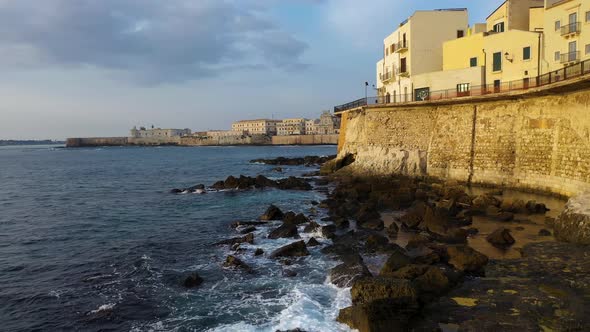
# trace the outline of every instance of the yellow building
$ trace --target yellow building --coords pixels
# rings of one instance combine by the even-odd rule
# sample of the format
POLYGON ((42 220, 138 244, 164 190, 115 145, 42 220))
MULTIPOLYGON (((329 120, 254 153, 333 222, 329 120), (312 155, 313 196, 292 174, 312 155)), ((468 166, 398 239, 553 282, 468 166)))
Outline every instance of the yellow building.
POLYGON ((548 71, 553 71, 574 63, 590 59, 590 0, 545 0, 544 28, 546 63, 548 67, 548 71))
POLYGON ((244 120, 232 123, 232 131, 241 133, 242 134, 253 135, 257 134, 262 135, 276 135, 277 131, 277 124, 281 122, 281 120, 263 119, 258 119, 254 120, 244 120))
POLYGON ((399 28, 384 39, 383 58, 377 64, 377 87, 379 96, 386 102, 406 101, 413 100, 414 88, 412 81, 413 76, 442 70, 443 64, 442 57, 443 51, 442 44, 446 41, 466 36, 468 27, 468 15, 466 9, 443 9, 427 11, 417 11, 409 18, 400 24, 399 28))

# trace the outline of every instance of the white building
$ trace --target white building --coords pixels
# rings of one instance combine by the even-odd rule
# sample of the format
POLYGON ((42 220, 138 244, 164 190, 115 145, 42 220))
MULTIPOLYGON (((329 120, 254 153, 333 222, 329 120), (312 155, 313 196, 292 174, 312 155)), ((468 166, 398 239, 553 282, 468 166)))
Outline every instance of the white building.
POLYGON ((236 122, 232 123, 232 131, 242 133, 240 134, 253 135, 257 134, 260 135, 277 135, 277 126, 282 120, 260 119, 255 120, 243 120, 236 122))
POLYGON ((146 129, 145 127, 141 127, 138 129, 135 127, 130 130, 130 137, 137 138, 166 138, 187 136, 191 136, 191 129, 166 129, 156 128, 146 129))

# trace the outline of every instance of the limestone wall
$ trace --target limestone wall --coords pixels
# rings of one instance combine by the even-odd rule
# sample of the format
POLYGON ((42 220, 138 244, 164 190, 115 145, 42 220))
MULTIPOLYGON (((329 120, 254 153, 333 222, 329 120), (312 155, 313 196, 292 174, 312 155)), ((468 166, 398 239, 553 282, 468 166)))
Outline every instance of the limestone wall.
POLYGON ((183 137, 181 140, 181 145, 186 146, 207 146, 240 145, 270 145, 271 141, 270 137, 266 135, 252 135, 250 136, 237 136, 215 137, 206 138, 194 137, 183 137))
POLYGON ((466 99, 454 102, 401 105, 390 107, 377 106, 344 113, 339 155, 356 154, 356 160, 351 169, 362 173, 385 174, 398 173, 412 175, 429 175, 477 184, 494 185, 548 192, 568 196, 590 190, 590 81, 586 80, 572 85, 520 94, 512 94, 490 98, 466 99))

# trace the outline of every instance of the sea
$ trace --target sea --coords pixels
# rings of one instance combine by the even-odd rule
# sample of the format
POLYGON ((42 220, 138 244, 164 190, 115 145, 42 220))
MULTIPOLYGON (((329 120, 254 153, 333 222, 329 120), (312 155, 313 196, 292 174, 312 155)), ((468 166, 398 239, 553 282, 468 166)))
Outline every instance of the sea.
MULTIPOLYGON (((349 289, 339 289, 328 282, 327 271, 338 263, 321 254, 320 247, 310 248, 311 256, 294 260, 288 268, 298 273, 296 277, 284 277, 284 264, 267 257, 271 251, 294 241, 290 239, 266 240, 269 227, 259 227, 255 234, 255 244, 242 246, 246 250, 236 255, 253 268, 254 274, 223 268, 223 263, 231 251, 227 246, 214 246, 215 242, 239 235, 229 225, 236 220, 256 220, 272 203, 284 210, 304 213, 319 221, 323 216, 321 211, 314 211, 311 202, 326 198, 320 191, 282 191, 273 189, 242 191, 213 191, 203 194, 172 195, 169 190, 201 184, 209 185, 230 175, 265 176, 272 178, 302 175, 318 168, 301 166, 285 166, 283 173, 273 172, 274 166, 252 163, 250 159, 336 154, 336 146, 250 147, 115 147, 67 149, 60 146, 0 146, 0 319, 2 331, 271 331, 295 329, 310 331, 348 331, 347 327, 336 322, 338 310, 351 304, 349 289), (199 288, 188 289, 183 286, 184 278, 196 271, 205 281, 199 288), (253 257, 256 247, 265 250, 263 257, 253 257)), ((301 234, 304 240, 317 234, 301 234)), ((330 241, 319 238, 324 246, 330 241)))

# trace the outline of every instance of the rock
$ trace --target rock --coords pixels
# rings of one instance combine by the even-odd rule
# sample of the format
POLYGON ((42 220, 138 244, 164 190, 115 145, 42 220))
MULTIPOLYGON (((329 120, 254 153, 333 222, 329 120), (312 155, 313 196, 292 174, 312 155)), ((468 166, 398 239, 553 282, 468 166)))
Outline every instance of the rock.
POLYGON ((373 219, 360 223, 358 226, 363 229, 365 229, 377 231, 382 231, 384 228, 384 222, 380 219, 373 219))
POLYGON ((466 231, 468 235, 468 236, 472 236, 478 234, 479 232, 480 231, 476 228, 468 228, 466 231))
POLYGON ((270 171, 281 173, 283 172, 283 168, 281 167, 276 167, 274 168, 270 171))
POLYGON ((336 227, 335 225, 328 225, 324 226, 321 226, 321 233, 324 238, 331 239, 335 237, 336 227))
POLYGON ((431 238, 423 234, 416 234, 412 236, 411 236, 406 246, 406 249, 409 249, 418 248, 426 244, 431 242, 431 238))
POLYGON ((249 161, 252 163, 260 163, 269 165, 282 166, 310 165, 320 165, 335 158, 336 158, 336 154, 331 156, 307 156, 303 157, 291 158, 280 157, 273 159, 257 159, 249 161))
POLYGON ((284 216, 284 214, 279 208, 272 204, 260 218, 260 220, 283 220, 284 216))
POLYGON ((411 264, 411 260, 408 256, 403 253, 399 251, 394 251, 390 256, 382 268, 379 275, 382 276, 390 276, 398 270, 403 267, 407 265, 411 264))
POLYGON ((497 220, 504 222, 512 221, 514 218, 514 214, 510 212, 501 212, 494 216, 497 220))
POLYGON ((552 235, 550 231, 546 229, 541 229, 538 234, 540 236, 550 236, 552 235))
POLYGON ((304 179, 302 179, 294 177, 290 177, 286 179, 282 179, 277 181, 278 187, 279 189, 286 190, 311 190, 312 186, 304 179))
POLYGON ((319 205, 320 203, 314 200, 310 202, 312 203, 311 204, 315 206, 319 205))
POLYGON ((486 239, 488 242, 497 247, 507 247, 515 243, 514 239, 511 235, 509 230, 505 228, 499 228, 487 236, 486 239))
POLYGON ((413 280, 418 277, 422 275, 427 271, 430 266, 426 265, 420 265, 411 264, 404 266, 387 276, 400 279, 413 280))
POLYGON ((206 189, 204 184, 199 184, 192 186, 186 189, 191 191, 200 190, 204 190, 206 189))
POLYGON ((320 226, 320 225, 313 221, 312 221, 307 225, 306 225, 303 231, 305 233, 310 233, 314 232, 321 227, 320 226))
POLYGON ((266 177, 262 175, 258 175, 255 179, 254 182, 254 186, 257 188, 273 187, 277 187, 278 185, 276 181, 271 180, 266 177))
POLYGON ((543 214, 545 213, 550 210, 546 208, 545 204, 541 203, 537 203, 537 202, 533 200, 526 203, 526 208, 529 213, 534 214, 543 214))
POLYGON ((468 273, 473 273, 477 274, 482 273, 484 268, 488 261, 488 257, 482 254, 470 247, 465 245, 458 246, 451 246, 446 248, 446 255, 448 259, 449 264, 455 267, 457 270, 468 273))
POLYGON ((238 231, 240 232, 238 233, 242 234, 246 234, 251 233, 257 230, 256 227, 252 226, 248 226, 250 227, 247 227, 238 231))
POLYGON ((411 307, 404 307, 400 305, 394 300, 377 300, 368 304, 351 306, 340 310, 337 321, 347 325, 351 328, 363 332, 368 332, 385 331, 389 332, 404 331, 408 331, 408 322, 410 318, 418 309, 411 307))
POLYGON ((232 223, 230 227, 234 229, 243 226, 254 226, 263 225, 267 224, 267 222, 255 221, 236 221, 232 223))
POLYGON ((438 295, 445 293, 450 287, 450 283, 449 279, 445 273, 438 268, 432 266, 427 268, 426 272, 422 274, 414 279, 414 284, 417 289, 422 293, 432 293, 438 295))
POLYGON ((294 224, 286 223, 271 231, 268 236, 269 239, 288 238, 295 238, 299 236, 297 229, 297 226, 294 224))
POLYGON ((288 269, 284 269, 282 273, 283 276, 286 277, 293 277, 297 276, 297 272, 293 271, 295 270, 288 269))
POLYGON ((335 220, 333 221, 337 228, 342 229, 344 229, 349 228, 350 224, 348 220, 344 218, 335 218, 335 220))
POLYGON ((239 180, 233 176, 230 175, 224 182, 224 188, 227 189, 237 189, 239 186, 239 180))
POLYGON ((253 273, 253 272, 252 268, 238 258, 234 256, 231 255, 226 258, 225 264, 224 262, 223 266, 229 268, 235 268, 243 270, 248 273, 253 273))
POLYGON ((355 281, 352 287, 351 292, 352 301, 354 305, 367 304, 377 300, 388 300, 392 301, 400 306, 414 307, 417 306, 417 299, 418 293, 410 281, 401 279, 382 277, 375 277, 373 278, 363 278, 355 281))
POLYGON ((310 220, 303 214, 302 213, 296 214, 290 211, 286 214, 285 215, 283 221, 285 223, 290 223, 296 225, 298 225, 310 222, 310 220))
POLYGON ((254 242, 254 236, 252 233, 248 234, 243 237, 238 237, 225 240, 217 242, 213 245, 229 245, 231 246, 237 244, 246 243, 253 244, 254 242))
POLYGON ((445 234, 450 226, 449 224, 450 218, 446 209, 435 207, 437 208, 432 208, 428 207, 425 214, 423 223, 419 227, 422 229, 427 230, 433 233, 441 234, 445 234))
POLYGON ((293 265, 293 261, 289 259, 284 259, 280 261, 280 263, 286 266, 290 266, 293 265))
POLYGON ((472 209, 476 211, 484 212, 489 208, 487 207, 493 206, 497 207, 501 205, 501 201, 500 201, 492 195, 491 195, 486 194, 475 197, 472 202, 472 209))
POLYGON ((406 227, 411 229, 415 229, 424 221, 424 217, 427 209, 427 205, 423 202, 417 202, 399 219, 406 227))
POLYGON ((313 237, 308 240, 307 245, 308 247, 312 247, 322 245, 313 237))
POLYGON ((270 258, 285 257, 298 257, 305 256, 309 255, 309 251, 308 251, 304 241, 298 241, 282 247, 276 250, 271 253, 270 258))
POLYGON ((255 251, 254 255, 256 256, 260 256, 264 254, 264 250, 260 248, 257 248, 255 251))
POLYGON ((386 237, 382 235, 378 234, 370 234, 367 238, 365 244, 365 248, 366 248, 368 252, 376 252, 378 251, 389 244, 389 239, 386 237))
POLYGON ((171 188, 170 193, 174 194, 178 194, 183 192, 183 190, 175 188, 176 189, 172 189, 171 188))
POLYGON ((339 287, 350 287, 353 283, 355 281, 361 278, 368 277, 372 276, 360 255, 356 254, 352 255, 342 256, 343 263, 335 267, 330 270, 329 275, 331 283, 339 287))
POLYGON ((572 198, 568 201, 564 210, 555 221, 554 226, 554 234, 557 239, 562 241, 586 245, 590 244, 590 192, 572 198))
POLYGON ((188 288, 192 288, 197 287, 203 283, 203 279, 199 276, 199 274, 195 272, 188 276, 184 281, 184 287, 188 288))
POLYGON ((387 227, 386 231, 388 236, 392 238, 396 238, 399 232, 399 228, 397 224, 394 222, 393 222, 387 227))
POLYGON ((527 213, 526 204, 523 200, 519 199, 504 199, 499 207, 504 211, 515 213, 527 213))

